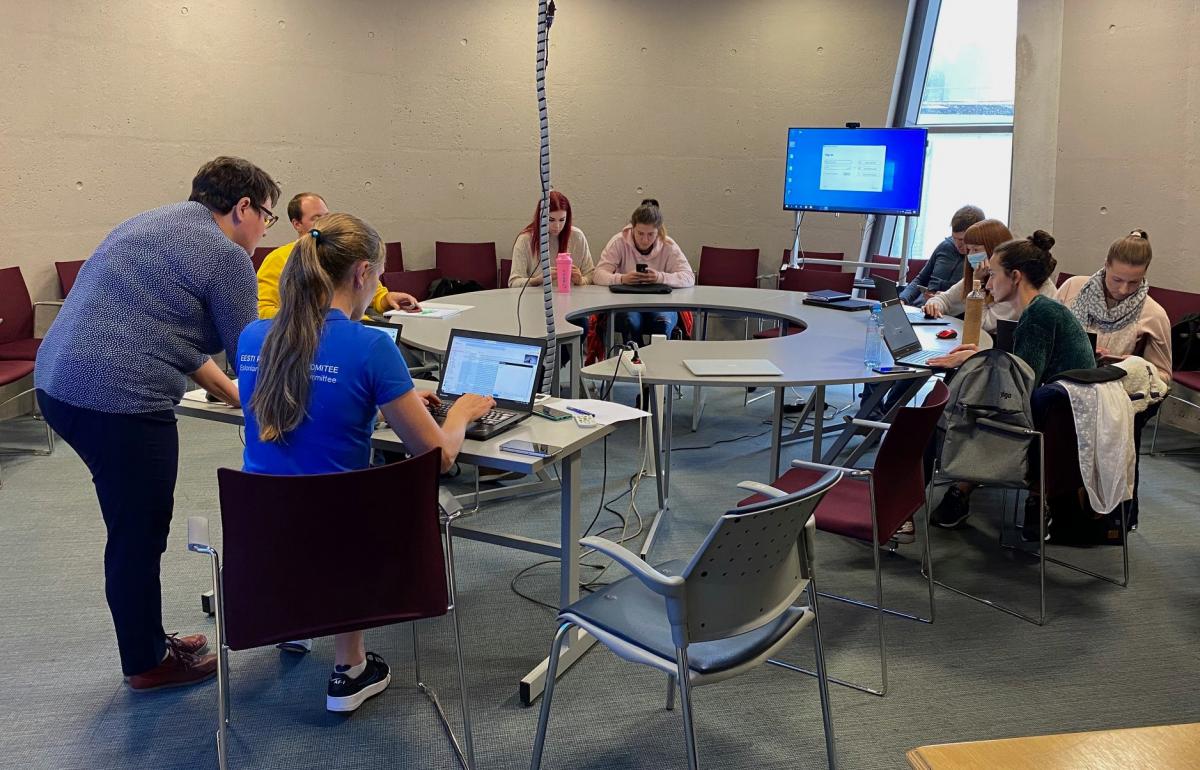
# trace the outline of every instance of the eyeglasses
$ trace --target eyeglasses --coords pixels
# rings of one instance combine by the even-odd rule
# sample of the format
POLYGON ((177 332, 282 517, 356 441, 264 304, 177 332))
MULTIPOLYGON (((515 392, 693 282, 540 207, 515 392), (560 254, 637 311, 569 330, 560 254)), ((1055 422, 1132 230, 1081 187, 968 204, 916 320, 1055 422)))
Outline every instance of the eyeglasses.
POLYGON ((264 206, 255 206, 255 208, 265 215, 265 220, 266 228, 270 229, 280 218, 264 206))

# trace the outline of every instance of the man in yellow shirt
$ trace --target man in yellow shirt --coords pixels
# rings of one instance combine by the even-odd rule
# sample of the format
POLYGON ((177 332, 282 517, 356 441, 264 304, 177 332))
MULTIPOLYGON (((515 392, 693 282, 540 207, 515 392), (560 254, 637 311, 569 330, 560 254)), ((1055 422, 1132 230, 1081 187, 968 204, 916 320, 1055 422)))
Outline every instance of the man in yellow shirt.
MULTIPOLYGON (((272 318, 279 312, 279 282, 281 274, 295 244, 294 241, 275 249, 266 256, 257 272, 258 286, 258 313, 260 319, 272 318)), ((290 222, 299 236, 312 229, 316 220, 330 211, 321 195, 310 192, 303 192, 296 195, 288 202, 287 210, 290 222)), ((420 309, 417 300, 405 292, 390 292, 380 283, 372 300, 371 307, 381 313, 391 310, 403 310, 407 312, 414 312, 420 309)))

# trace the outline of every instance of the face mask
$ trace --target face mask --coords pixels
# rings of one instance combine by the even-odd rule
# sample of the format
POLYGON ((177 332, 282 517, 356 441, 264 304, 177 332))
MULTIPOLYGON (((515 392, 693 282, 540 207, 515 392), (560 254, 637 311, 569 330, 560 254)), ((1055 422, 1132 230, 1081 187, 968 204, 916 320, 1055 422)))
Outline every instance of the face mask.
POLYGON ((976 253, 970 253, 966 255, 967 260, 972 268, 976 268, 986 260, 987 256, 985 252, 978 252, 976 253))

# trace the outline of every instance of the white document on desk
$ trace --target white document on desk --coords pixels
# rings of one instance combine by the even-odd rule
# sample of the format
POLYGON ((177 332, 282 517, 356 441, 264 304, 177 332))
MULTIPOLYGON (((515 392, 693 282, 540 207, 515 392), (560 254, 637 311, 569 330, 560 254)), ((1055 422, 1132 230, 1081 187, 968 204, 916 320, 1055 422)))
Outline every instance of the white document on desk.
POLYGON ((639 419, 643 417, 649 416, 649 412, 621 404, 594 399, 561 399, 549 405, 555 407, 565 409, 572 407, 594 414, 597 423, 603 425, 611 425, 622 421, 639 419))
MULTIPOLYGON (((207 397, 207 390, 200 388, 186 392, 181 399, 185 401, 197 402, 213 406, 234 409, 241 407, 233 407, 227 404, 223 401, 209 401, 207 397)), ((236 385, 237 380, 235 378, 232 382, 236 385)))
POLYGON ((399 318, 401 322, 417 318, 448 319, 474 307, 472 306, 444 303, 421 302, 420 305, 421 309, 415 312, 409 312, 401 310, 391 310, 384 313, 385 317, 392 318, 399 318))

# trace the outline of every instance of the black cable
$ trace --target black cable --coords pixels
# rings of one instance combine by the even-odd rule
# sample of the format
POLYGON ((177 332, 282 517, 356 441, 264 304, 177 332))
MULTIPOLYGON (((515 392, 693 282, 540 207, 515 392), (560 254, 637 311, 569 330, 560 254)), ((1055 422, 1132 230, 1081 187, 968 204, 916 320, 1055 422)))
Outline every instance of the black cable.
POLYGON ((707 445, 686 447, 672 448, 672 453, 676 452, 709 449, 721 444, 748 439, 758 438, 763 436, 770 432, 770 427, 768 429, 756 434, 748 434, 719 440, 707 445))

